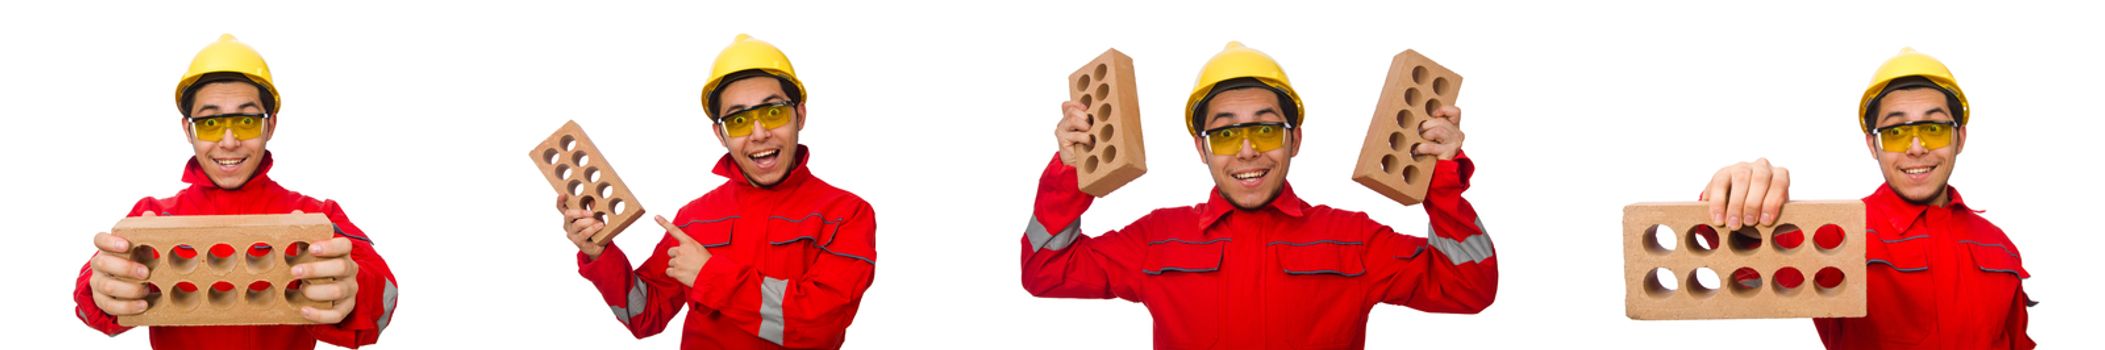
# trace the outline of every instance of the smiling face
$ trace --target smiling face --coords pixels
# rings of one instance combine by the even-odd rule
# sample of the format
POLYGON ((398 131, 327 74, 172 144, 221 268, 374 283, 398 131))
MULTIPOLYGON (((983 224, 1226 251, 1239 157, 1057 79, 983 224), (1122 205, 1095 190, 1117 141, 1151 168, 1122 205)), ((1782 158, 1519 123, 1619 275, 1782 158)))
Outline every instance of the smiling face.
MULTIPOLYGON (((1284 146, 1260 153, 1248 141, 1237 144, 1238 150, 1231 155, 1218 155, 1209 149, 1206 141, 1202 138, 1195 139, 1194 145, 1208 167, 1220 193, 1238 208, 1247 209, 1261 208, 1277 197, 1283 187, 1291 159, 1298 151, 1298 143, 1301 137, 1300 130, 1296 127, 1288 133, 1284 146)), ((1206 115, 1198 116, 1207 119, 1203 124, 1205 130, 1243 123, 1261 122, 1284 123, 1287 117, 1279 106, 1279 97, 1275 92, 1258 88, 1245 88, 1225 91, 1213 96, 1205 106, 1206 115)))
MULTIPOLYGON (((797 156, 798 135, 804 124, 805 109, 801 103, 794 107, 795 113, 790 124, 771 129, 765 128, 759 121, 745 127, 753 129, 751 134, 737 137, 729 137, 725 129, 727 125, 718 123, 713 126, 715 134, 728 150, 734 162, 752 184, 762 187, 772 186, 785 179, 797 156)), ((729 118, 731 113, 766 104, 791 101, 778 79, 764 76, 736 80, 718 91, 719 109, 716 114, 722 118, 729 118)))
MULTIPOLYGON (((1888 185, 1903 198, 1911 202, 1942 206, 1950 201, 1945 189, 1956 162, 1956 157, 1963 148, 1966 132, 1965 127, 1959 127, 1952 137, 1956 138, 1948 146, 1932 150, 1925 148, 1920 140, 1910 140, 1910 148, 1901 152, 1888 152, 1881 149, 1876 135, 1867 135, 1866 142, 1873 156, 1877 161, 1888 185)), ((1919 121, 1955 121, 1944 92, 1930 88, 1912 88, 1889 92, 1878 103, 1875 127, 1885 127, 1919 121)))
MULTIPOLYGON (((224 130, 219 141, 207 141, 199 139, 192 130, 189 119, 182 122, 185 138, 192 143, 195 154, 194 158, 214 184, 223 189, 237 189, 243 186, 259 169, 263 159, 266 144, 274 132, 276 118, 264 120, 265 132, 260 136, 244 141, 235 136, 233 130, 224 130)), ((255 85, 238 81, 211 82, 198 89, 192 99, 189 116, 200 117, 231 114, 262 114, 266 112, 261 97, 261 92, 255 85)))

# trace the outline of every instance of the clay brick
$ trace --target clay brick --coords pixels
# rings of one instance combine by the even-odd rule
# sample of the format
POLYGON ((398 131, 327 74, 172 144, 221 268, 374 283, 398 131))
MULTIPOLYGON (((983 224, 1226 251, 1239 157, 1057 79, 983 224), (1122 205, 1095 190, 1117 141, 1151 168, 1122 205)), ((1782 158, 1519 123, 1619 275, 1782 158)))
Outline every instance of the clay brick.
MULTIPOLYGON (((111 231, 112 235, 126 239, 133 245, 131 259, 149 267, 149 277, 142 281, 158 292, 148 295, 148 309, 142 314, 117 317, 122 326, 179 326, 312 324, 300 316, 300 306, 328 309, 333 304, 306 299, 294 285, 289 266, 319 260, 306 253, 311 243, 328 240, 334 237, 334 225, 323 214, 280 214, 276 215, 233 215, 132 217, 121 220, 111 231), (189 293, 182 290, 185 284, 193 287, 189 293)), ((308 283, 325 283, 332 279, 311 279, 308 283)))
POLYGON ((1455 103, 1463 77, 1413 50, 1407 50, 1393 57, 1376 109, 1353 174, 1353 180, 1401 204, 1412 205, 1422 202, 1431 181, 1437 157, 1433 155, 1411 155, 1412 148, 1425 142, 1418 131, 1418 124, 1431 118, 1432 111, 1455 103))
POLYGON ((1794 201, 1783 206, 1776 227, 1745 227, 1738 233, 1725 231, 1722 227, 1708 226, 1708 204, 1697 202, 1631 204, 1624 208, 1623 233, 1627 317, 1642 320, 1844 317, 1866 316, 1865 208, 1860 200, 1834 201, 1794 201), (1825 270, 1842 275, 1841 284, 1825 289, 1814 278, 1825 270), (1708 268, 1717 275, 1716 289, 1703 288, 1697 281, 1699 268, 1708 268), (1795 230, 1802 232, 1803 240, 1798 245, 1780 244, 1774 235, 1795 230), (1788 289, 1777 278, 1790 270, 1801 274, 1803 283, 1788 289), (1744 284, 1735 282, 1733 276, 1742 268, 1759 274, 1760 279, 1744 284), (1660 283, 1655 276, 1663 268, 1670 282, 1660 283), (1833 246, 1820 246, 1821 241, 1840 242, 1833 246), (1831 234, 1841 234, 1840 239, 1832 239, 1831 234))
POLYGON ((604 228, 591 237, 590 241, 596 243, 606 242, 642 217, 646 211, 601 152, 575 121, 569 121, 528 153, 534 163, 556 192, 568 196, 564 208, 582 208, 592 213, 592 217, 604 223, 604 228))
POLYGON ((1069 153, 1081 156, 1078 168, 1078 184, 1083 192, 1101 198, 1146 173, 1145 156, 1132 61, 1129 57, 1114 49, 1110 49, 1069 76, 1070 100, 1082 103, 1093 122, 1090 134, 1095 141, 1093 146, 1076 148, 1069 153))

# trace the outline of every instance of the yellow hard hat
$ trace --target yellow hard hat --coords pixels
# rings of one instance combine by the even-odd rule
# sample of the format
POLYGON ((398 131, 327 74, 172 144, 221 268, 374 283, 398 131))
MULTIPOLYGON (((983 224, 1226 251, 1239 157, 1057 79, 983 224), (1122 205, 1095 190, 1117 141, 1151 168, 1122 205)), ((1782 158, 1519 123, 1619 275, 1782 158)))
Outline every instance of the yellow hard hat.
POLYGON ((785 91, 794 102, 802 103, 806 97, 804 86, 796 76, 791 63, 784 53, 772 44, 753 38, 745 34, 739 34, 730 45, 721 52, 715 61, 712 70, 701 94, 702 104, 712 118, 716 117, 716 99, 718 90, 736 79, 725 79, 743 72, 754 71, 778 78, 785 81, 785 91))
POLYGON ((236 40, 231 34, 223 34, 217 41, 205 47, 196 54, 188 69, 176 86, 174 94, 177 106, 181 112, 187 114, 188 110, 183 110, 185 93, 204 76, 213 73, 238 73, 268 93, 266 104, 269 113, 273 115, 277 114, 282 101, 278 91, 274 86, 269 68, 258 52, 249 46, 236 40))
POLYGON ((1203 66, 1185 108, 1187 129, 1193 135, 1197 135, 1201 124, 1198 119, 1197 111, 1212 95, 1217 85, 1227 81, 1243 78, 1250 78, 1282 95, 1282 104, 1290 100, 1291 104, 1284 107, 1290 125, 1297 126, 1301 124, 1304 111, 1302 101, 1292 88, 1284 71, 1278 63, 1266 54, 1246 47, 1239 42, 1232 41, 1203 66))
POLYGON ((1874 103, 1886 93, 1888 86, 1896 80, 1916 76, 1925 80, 1946 92, 1957 110, 1951 111, 1959 125, 1964 126, 1970 118, 1970 109, 1966 98, 1949 69, 1937 59, 1909 48, 1903 48, 1901 52, 1881 65, 1859 103, 1859 121, 1861 130, 1869 134, 1872 123, 1873 116, 1869 115, 1874 103))

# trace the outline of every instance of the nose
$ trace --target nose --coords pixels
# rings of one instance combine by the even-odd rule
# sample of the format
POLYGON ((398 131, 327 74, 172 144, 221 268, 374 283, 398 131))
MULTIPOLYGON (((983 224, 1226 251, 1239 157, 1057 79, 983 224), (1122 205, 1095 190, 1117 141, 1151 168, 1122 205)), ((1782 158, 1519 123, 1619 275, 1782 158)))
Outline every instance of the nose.
POLYGON ((1238 143, 1239 150, 1236 154, 1236 158, 1241 159, 1255 159, 1259 153, 1255 150, 1252 141, 1246 139, 1238 143))
POLYGON ((230 128, 222 131, 221 139, 215 144, 218 147, 225 149, 236 149, 240 144, 240 140, 235 135, 232 129, 230 128))
POLYGON ((762 122, 754 121, 749 127, 754 129, 749 136, 749 141, 757 142, 769 140, 772 136, 762 122))
POLYGON ((1910 137, 1910 146, 1905 153, 1911 156, 1918 156, 1926 154, 1929 150, 1923 143, 1921 136, 1910 137))

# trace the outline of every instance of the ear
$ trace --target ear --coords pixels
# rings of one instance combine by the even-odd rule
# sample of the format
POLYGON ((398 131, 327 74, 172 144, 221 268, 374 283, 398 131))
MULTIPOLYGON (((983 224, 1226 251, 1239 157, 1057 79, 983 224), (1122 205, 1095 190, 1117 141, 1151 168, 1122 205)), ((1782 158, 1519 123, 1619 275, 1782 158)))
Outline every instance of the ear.
POLYGON ((1957 138, 1952 146, 1953 148, 1953 154, 1956 155, 1962 151, 1964 146, 1967 134, 1967 129, 1964 125, 1957 127, 1957 138))
POLYGON ((1865 136, 1865 143, 1870 156, 1874 161, 1878 161, 1881 150, 1875 135, 1867 134, 1865 136))
POLYGON ((804 128, 807 115, 805 106, 802 102, 798 102, 794 110, 795 111, 794 122, 795 130, 801 131, 804 128))
POLYGON ((265 119, 266 128, 265 133, 261 138, 263 141, 267 142, 274 136, 276 127, 279 123, 279 118, 274 115, 271 118, 265 119))
POLYGON ((183 134, 183 140, 187 143, 194 142, 191 126, 189 119, 187 117, 179 119, 180 129, 183 134))
POLYGON ((711 123, 712 135, 718 139, 720 144, 728 150, 729 149, 728 142, 724 132, 723 125, 720 123, 716 123, 712 121, 711 123))
POLYGON ((1298 128, 1291 129, 1288 145, 1290 151, 1289 158, 1297 156, 1299 150, 1300 142, 1302 139, 1302 129, 1297 127, 1298 128))
POLYGON ((1205 145, 1205 141, 1201 138, 1194 136, 1193 141, 1194 148, 1200 159, 1202 164, 1210 165, 1210 158, 1205 145))

